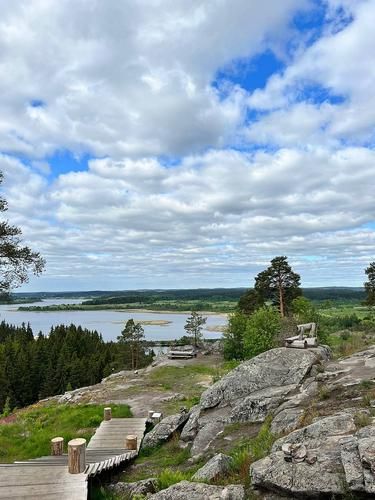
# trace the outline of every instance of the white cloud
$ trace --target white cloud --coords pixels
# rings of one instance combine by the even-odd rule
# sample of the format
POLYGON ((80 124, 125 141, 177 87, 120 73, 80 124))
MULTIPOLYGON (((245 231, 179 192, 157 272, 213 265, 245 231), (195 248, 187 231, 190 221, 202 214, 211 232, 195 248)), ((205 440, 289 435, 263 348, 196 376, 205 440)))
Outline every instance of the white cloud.
POLYGON ((47 257, 47 273, 31 288, 115 288, 247 285, 274 255, 287 254, 306 284, 361 284, 363 267, 372 259, 375 240, 373 198, 375 99, 375 50, 373 32, 375 5, 374 1, 327 0, 326 20, 321 36, 308 47, 303 36, 291 61, 285 58, 286 70, 271 77, 264 88, 250 94, 244 89, 227 81, 218 90, 213 84, 216 72, 239 58, 250 57, 270 47, 284 48, 291 35, 287 24, 295 10, 313 3, 297 0, 230 1, 222 0, 152 0, 124 1, 64 0, 60 2, 36 1, 3 2, 0 29, 0 149, 27 157, 25 164, 6 154, 0 155, 0 169, 5 173, 4 190, 10 204, 9 218, 23 229, 26 241, 47 257), (88 152, 98 158, 90 161, 88 170, 57 175, 45 160, 45 156, 64 148, 76 154, 88 152), (248 108, 259 111, 258 120, 245 124, 248 108), (178 157, 174 166, 166 166, 158 156, 178 157), (327 98, 314 98, 308 89, 327 91, 327 98), (263 148, 251 153, 254 142, 263 148), (232 146, 242 146, 244 151, 235 151, 232 146))
POLYGON ((66 0, 59 2, 33 0, 19 2, 3 1, 0 28, 0 69, 2 77, 0 83, 0 150, 38 156, 51 153, 57 148, 66 148, 77 152, 88 151, 95 155, 112 157, 183 154, 213 146, 225 145, 243 119, 245 94, 240 88, 233 86, 224 100, 211 85, 216 71, 236 57, 250 56, 262 49, 267 38, 275 38, 282 32, 296 7, 302 8, 307 0, 266 0, 251 2, 244 0, 195 0, 187 2, 182 0, 124 1, 66 0))
MULTIPOLYGON (((50 279, 67 287, 66 273, 74 277, 71 288, 85 282, 88 288, 98 286, 124 288, 135 286, 176 286, 175 279, 179 276, 178 286, 206 286, 250 283, 250 275, 259 269, 275 254, 286 254, 298 265, 305 282, 314 284, 338 277, 330 268, 343 265, 357 271, 355 283, 361 280, 360 270, 371 257, 375 236, 369 225, 373 219, 373 199, 372 180, 375 163, 375 152, 362 148, 346 148, 335 152, 324 148, 311 148, 308 152, 285 149, 275 154, 260 153, 253 155, 231 151, 211 151, 205 154, 187 157, 179 166, 172 169, 162 166, 155 160, 91 160, 89 171, 62 175, 48 186, 41 175, 33 174, 25 167, 5 157, 0 165, 6 177, 4 188, 10 203, 10 216, 22 226, 28 242, 44 254, 48 263, 47 275, 38 282, 40 288, 50 279), (306 255, 323 256, 319 261, 320 273, 316 273, 306 255), (158 282, 152 282, 151 276, 159 276, 158 282), (38 203, 30 204, 31 199, 38 199, 38 203)), ((347 272, 341 280, 347 283, 350 276, 347 272)))
MULTIPOLYGON (((327 30, 313 45, 298 55, 282 74, 272 76, 264 89, 257 89, 248 100, 249 107, 269 111, 265 118, 261 117, 247 132, 249 138, 255 142, 259 136, 261 142, 267 141, 281 145, 296 145, 314 143, 336 143, 342 141, 359 145, 374 141, 375 105, 375 40, 373 34, 373 28, 375 20, 375 3, 371 0, 355 2, 344 2, 336 0, 329 3, 336 13, 338 6, 343 7, 354 19, 340 29, 327 30), (331 96, 342 98, 342 102, 329 103, 329 95, 326 103, 314 103, 309 93, 309 87, 316 85, 327 90, 331 96)), ((336 17, 331 21, 335 23, 336 17)))

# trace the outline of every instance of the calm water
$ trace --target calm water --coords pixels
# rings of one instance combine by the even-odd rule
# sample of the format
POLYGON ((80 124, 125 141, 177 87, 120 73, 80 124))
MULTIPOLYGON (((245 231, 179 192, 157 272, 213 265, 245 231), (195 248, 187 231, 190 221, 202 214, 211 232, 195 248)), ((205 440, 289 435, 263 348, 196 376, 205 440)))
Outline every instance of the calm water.
MULTIPOLYGON (((96 330, 102 334, 104 341, 116 340, 128 319, 141 320, 163 320, 172 321, 167 325, 144 325, 146 340, 171 340, 179 338, 185 334, 184 327, 188 314, 176 314, 141 312, 93 311, 35 312, 16 311, 19 305, 0 305, 0 320, 4 320, 11 324, 18 325, 29 322, 35 334, 41 331, 46 334, 50 331, 51 326, 62 324, 75 324, 92 330, 96 330)), ((205 326, 225 325, 227 321, 225 316, 215 315, 209 315, 205 326)), ((80 300, 63 300, 55 299, 31 304, 32 305, 70 304, 82 302, 80 300)), ((203 330, 205 338, 220 338, 222 334, 218 332, 203 330)))

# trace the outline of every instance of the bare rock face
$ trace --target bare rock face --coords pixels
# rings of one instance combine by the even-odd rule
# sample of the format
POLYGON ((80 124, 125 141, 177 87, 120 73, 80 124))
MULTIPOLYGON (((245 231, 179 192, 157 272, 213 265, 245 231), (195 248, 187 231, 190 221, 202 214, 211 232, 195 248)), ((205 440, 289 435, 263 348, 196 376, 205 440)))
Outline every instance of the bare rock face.
POLYGON ((283 493, 299 496, 303 498, 315 498, 325 494, 327 495, 342 494, 344 491, 344 475, 340 459, 340 454, 337 448, 320 452, 317 461, 311 465, 305 461, 293 463, 285 460, 284 452, 280 451, 276 452, 265 458, 255 463, 251 466, 251 476, 253 486, 265 488, 272 490, 277 490, 283 493))
POLYGON ((354 421, 353 415, 349 413, 340 413, 335 415, 322 418, 315 422, 307 426, 292 432, 288 435, 277 440, 273 446, 272 451, 277 451, 282 449, 282 445, 286 443, 292 444, 297 443, 303 443, 310 449, 317 448, 330 442, 334 442, 338 443, 341 437, 356 432, 356 427, 354 421))
POLYGON ((355 498, 373 498, 375 493, 375 425, 370 425, 357 431, 354 422, 353 411, 348 410, 318 420, 310 425, 294 431, 288 435, 276 441, 269 456, 251 465, 250 470, 253 487, 267 489, 289 495, 306 498, 318 498, 324 495, 344 495, 346 491, 351 491, 355 498))
POLYGON ((192 456, 205 450, 228 423, 245 422, 263 422, 267 415, 274 411, 293 393, 301 388, 304 380, 314 364, 327 357, 327 351, 322 347, 314 349, 300 349, 276 348, 261 354, 250 360, 243 363, 229 373, 203 393, 199 406, 193 410, 180 438, 185 442, 194 440, 192 448, 192 456))
POLYGON ((214 421, 206 423, 200 430, 194 440, 191 450, 191 455, 195 456, 205 452, 209 447, 212 442, 224 429, 224 425, 221 421, 214 421))
POLYGON ((271 432, 276 435, 287 432, 291 432, 297 428, 300 424, 302 418, 304 414, 304 409, 296 407, 298 408, 286 408, 278 413, 273 419, 271 425, 271 432))
POLYGON ((189 413, 182 413, 169 416, 165 418, 159 423, 147 434, 145 436, 142 443, 142 448, 151 448, 156 446, 168 440, 174 433, 178 431, 189 418, 189 413))
POLYGON ((183 429, 181 433, 180 438, 183 442, 188 442, 193 440, 196 435, 198 431, 199 425, 198 418, 199 420, 200 406, 196 405, 190 409, 189 418, 183 429))
POLYGON ((109 485, 108 488, 111 491, 116 495, 126 498, 132 498, 137 495, 143 495, 152 494, 156 492, 157 486, 157 480, 158 479, 154 478, 147 479, 129 483, 119 482, 118 483, 109 485))
POLYGON ((230 456, 220 453, 216 455, 197 471, 192 478, 195 481, 208 481, 213 480, 228 473, 231 467, 232 460, 230 456))
POLYGON ((225 487, 219 486, 213 486, 205 484, 186 481, 183 481, 168 488, 150 496, 151 499, 156 500, 245 500, 245 494, 244 487, 240 485, 230 485, 225 487))
POLYGON ((201 405, 202 410, 216 407, 229 405, 234 406, 236 402, 240 402, 246 397, 258 391, 270 388, 289 386, 295 386, 300 384, 311 368, 318 360, 320 356, 320 349, 303 349, 305 350, 282 348, 276 348, 263 353, 250 360, 243 363, 220 380, 202 394, 200 406, 201 405))

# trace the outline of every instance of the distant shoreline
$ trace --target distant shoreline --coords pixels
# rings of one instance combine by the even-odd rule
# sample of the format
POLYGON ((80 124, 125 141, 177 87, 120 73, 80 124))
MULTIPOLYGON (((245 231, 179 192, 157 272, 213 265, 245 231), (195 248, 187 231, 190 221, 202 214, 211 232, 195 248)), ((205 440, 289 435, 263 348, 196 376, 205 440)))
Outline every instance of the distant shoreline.
MULTIPOLYGON (((191 314, 191 309, 187 310, 172 310, 166 309, 160 310, 156 310, 144 308, 130 308, 111 305, 103 305, 87 306, 79 304, 58 304, 60 305, 36 306, 21 306, 17 308, 17 311, 22 312, 44 313, 55 312, 78 311, 76 312, 95 311, 107 311, 131 313, 166 314, 191 314)), ((202 315, 207 316, 219 316, 228 317, 229 311, 203 311, 199 310, 198 312, 202 315)))

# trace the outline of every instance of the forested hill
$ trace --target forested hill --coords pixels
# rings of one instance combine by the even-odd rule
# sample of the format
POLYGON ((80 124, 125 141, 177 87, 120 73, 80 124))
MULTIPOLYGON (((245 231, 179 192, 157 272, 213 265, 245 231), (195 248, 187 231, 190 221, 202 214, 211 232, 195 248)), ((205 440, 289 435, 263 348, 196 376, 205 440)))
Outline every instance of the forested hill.
MULTIPOLYGON (((35 337, 30 325, 14 326, 2 321, 0 325, 0 414, 4 409, 4 405, 10 408, 23 407, 45 397, 63 393, 68 390, 97 383, 110 374, 119 370, 131 368, 131 349, 126 343, 112 342, 104 342, 100 334, 74 325, 61 325, 51 328, 50 333, 46 336, 40 333, 35 337)), ((138 351, 139 366, 145 366, 152 360, 152 353, 148 354, 148 349, 139 344, 138 351)))
MULTIPOLYGON (((243 293, 248 289, 244 287, 236 288, 201 288, 197 289, 135 290, 113 291, 53 292, 19 293, 15 293, 12 298, 16 301, 34 301, 46 299, 67 299, 80 298, 88 304, 96 305, 99 304, 114 304, 138 302, 147 303, 151 303, 156 301, 207 300, 229 301, 238 300, 243 293)), ((303 294, 308 298, 315 301, 332 300, 355 300, 362 301, 365 297, 365 293, 364 288, 358 287, 316 287, 312 288, 303 288, 303 294)))

